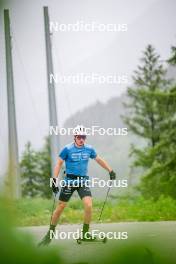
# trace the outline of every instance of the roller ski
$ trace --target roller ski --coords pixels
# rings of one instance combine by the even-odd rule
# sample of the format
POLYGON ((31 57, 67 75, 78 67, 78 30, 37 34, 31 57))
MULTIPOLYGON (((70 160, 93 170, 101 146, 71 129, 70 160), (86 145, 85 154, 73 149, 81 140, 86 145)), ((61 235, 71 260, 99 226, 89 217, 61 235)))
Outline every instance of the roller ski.
POLYGON ((98 238, 94 236, 93 238, 89 232, 86 236, 81 237, 76 240, 77 242, 77 244, 88 243, 106 243, 107 241, 107 237, 98 238))

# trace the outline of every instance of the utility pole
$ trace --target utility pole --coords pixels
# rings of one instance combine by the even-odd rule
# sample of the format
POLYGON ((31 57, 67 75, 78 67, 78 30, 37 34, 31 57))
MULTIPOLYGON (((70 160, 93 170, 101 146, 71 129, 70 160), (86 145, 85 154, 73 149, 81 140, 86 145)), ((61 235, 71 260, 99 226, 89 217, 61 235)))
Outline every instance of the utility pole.
MULTIPOLYGON (((44 9, 44 15, 45 35, 46 52, 47 66, 47 73, 48 91, 49 111, 49 120, 50 126, 58 126, 57 119, 56 101, 55 92, 55 86, 54 81, 50 82, 50 74, 54 74, 52 56, 52 48, 50 34, 51 36, 49 24, 49 20, 48 7, 45 6, 43 9, 44 9)), ((52 134, 54 135, 50 135, 50 149, 51 153, 52 171, 52 176, 54 176, 54 166, 55 166, 58 154, 59 143, 59 139, 58 135, 52 134)))
POLYGON ((16 119, 15 103, 14 90, 13 69, 12 62, 12 53, 11 40, 10 25, 9 10, 5 9, 7 10, 4 10, 4 26, 5 36, 6 58, 6 71, 7 77, 6 75, 7 83, 7 96, 8 118, 8 136, 9 156, 8 173, 7 182, 7 186, 6 186, 10 196, 13 198, 19 198, 21 195, 21 188, 19 163, 18 152, 18 142, 17 138, 16 119))

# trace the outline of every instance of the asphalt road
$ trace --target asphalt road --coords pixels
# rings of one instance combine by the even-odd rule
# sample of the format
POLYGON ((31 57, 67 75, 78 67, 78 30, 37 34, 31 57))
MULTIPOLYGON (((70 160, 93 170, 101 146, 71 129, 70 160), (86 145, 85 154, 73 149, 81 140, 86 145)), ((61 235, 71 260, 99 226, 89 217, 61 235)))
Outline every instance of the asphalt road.
MULTIPOLYGON (((77 231, 78 229, 81 230, 82 226, 80 225, 58 225, 56 234, 58 234, 58 238, 54 239, 50 245, 53 246, 58 247, 58 251, 68 263, 96 263, 96 257, 97 260, 104 259, 110 248, 114 248, 119 251, 124 248, 128 245, 140 240, 145 241, 152 252, 153 252, 157 249, 163 251, 165 256, 169 256, 175 254, 176 250, 176 221, 165 221, 161 222, 129 222, 101 224, 91 224, 91 230, 97 230, 102 231, 107 234, 107 232, 114 232, 119 239, 109 239, 106 244, 100 243, 84 243, 79 246, 70 234, 71 238, 68 238, 68 233, 77 231), (67 235, 66 239, 59 238, 59 234, 63 233, 67 235), (125 238, 127 234, 127 239, 122 239, 122 237, 125 238)), ((45 226, 35 226, 33 227, 28 227, 22 228, 22 232, 23 231, 31 233, 35 237, 36 243, 40 240, 47 231, 49 227, 45 226)))

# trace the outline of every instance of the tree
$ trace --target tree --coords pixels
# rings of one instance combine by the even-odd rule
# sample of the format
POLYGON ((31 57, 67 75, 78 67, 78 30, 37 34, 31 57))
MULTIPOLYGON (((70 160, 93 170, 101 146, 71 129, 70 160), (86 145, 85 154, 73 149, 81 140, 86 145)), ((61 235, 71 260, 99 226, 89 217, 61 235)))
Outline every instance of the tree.
POLYGON ((45 144, 42 150, 38 152, 38 156, 40 173, 39 177, 37 178, 38 184, 39 182, 40 188, 41 196, 46 198, 50 198, 52 196, 52 192, 50 187, 49 186, 49 178, 52 177, 51 174, 51 162, 50 151, 49 138, 46 138, 45 140, 45 144))
POLYGON ((167 93, 160 93, 160 100, 163 105, 167 105, 165 116, 164 122, 162 124, 160 135, 160 141, 152 148, 148 148, 147 151, 146 156, 150 157, 153 161, 152 165, 144 175, 140 185, 140 189, 146 197, 153 197, 157 199, 161 194, 166 196, 170 196, 176 199, 176 149, 176 121, 175 117, 176 113, 176 86, 167 93))
POLYGON ((49 198, 52 196, 52 192, 50 187, 49 186, 50 181, 49 181, 51 173, 51 161, 50 156, 49 141, 46 137, 45 144, 42 150, 38 151, 34 151, 31 146, 31 143, 29 142, 26 144, 24 153, 23 153, 21 162, 22 180, 23 178, 22 187, 22 194, 23 196, 32 197, 40 196, 41 197, 49 198))
POLYGON ((38 161, 37 152, 36 152, 33 150, 30 142, 28 142, 25 147, 25 150, 22 156, 22 159, 20 164, 22 177, 22 196, 26 196, 33 197, 37 195, 39 186, 38 185, 37 178, 39 177, 40 173, 38 167, 38 161))
MULTIPOLYGON (((160 62, 160 58, 151 45, 148 45, 141 60, 143 66, 138 66, 138 69, 134 73, 133 77, 134 87, 129 87, 127 92, 129 99, 129 103, 125 103, 125 105, 128 109, 128 116, 123 117, 125 122, 133 133, 145 139, 148 146, 154 147, 160 139, 160 123, 164 120, 162 115, 164 112, 161 108, 160 102, 158 100, 157 93, 161 91, 166 91, 168 87, 168 82, 165 77, 166 71, 160 62)), ((136 149, 133 146, 133 151, 137 156, 141 155, 141 151, 136 149)), ((150 166, 150 164, 146 165, 144 161, 144 165, 150 166)))
MULTIPOLYGON (((162 193, 166 193, 164 188, 165 183, 164 177, 168 176, 168 169, 166 173, 166 165, 165 161, 168 154, 166 151, 169 138, 165 135, 173 134, 173 130, 170 129, 174 124, 173 120, 175 108, 175 92, 170 81, 166 79, 166 71, 160 62, 160 58, 151 45, 148 45, 141 60, 141 64, 134 73, 133 78, 133 87, 128 87, 128 92, 129 102, 124 105, 128 108, 128 115, 124 117, 124 119, 130 130, 136 135, 142 138, 145 144, 143 148, 139 149, 132 145, 132 153, 135 157, 134 166, 139 166, 143 168, 144 174, 141 181, 140 189, 144 195, 149 196, 158 197, 162 193), (163 168, 165 164, 165 169, 159 174, 163 168), (162 186, 162 181, 164 185, 162 186)), ((169 190, 166 194, 170 194, 169 190)))
MULTIPOLYGON (((176 151, 176 117, 176 85, 173 84, 169 92, 161 95, 160 98, 162 101, 162 105, 166 104, 166 108, 167 118, 165 118, 165 123, 161 132, 161 141, 151 152, 152 155, 160 157, 155 161, 153 165, 149 171, 145 176, 140 187, 147 197, 151 193, 146 190, 153 190, 153 186, 155 186, 155 198, 159 197, 162 194, 169 195, 176 199, 176 151)), ((168 61, 172 65, 176 65, 176 47, 171 47, 171 56, 168 61)))
POLYGON ((176 47, 174 46, 172 46, 171 49, 171 56, 168 61, 171 65, 176 65, 176 47))

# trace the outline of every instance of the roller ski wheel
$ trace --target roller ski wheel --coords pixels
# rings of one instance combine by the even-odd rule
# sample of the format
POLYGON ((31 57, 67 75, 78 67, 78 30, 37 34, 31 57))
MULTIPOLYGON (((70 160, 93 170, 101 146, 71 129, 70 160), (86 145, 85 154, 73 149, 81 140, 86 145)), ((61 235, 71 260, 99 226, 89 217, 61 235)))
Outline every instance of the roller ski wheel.
POLYGON ((77 244, 81 244, 82 242, 82 240, 80 238, 76 240, 77 242, 77 244))
POLYGON ((81 238, 77 239, 77 242, 78 244, 82 244, 83 242, 92 243, 90 242, 95 242, 96 240, 96 238, 87 238, 89 239, 84 238, 81 238))
POLYGON ((102 239, 103 244, 104 243, 107 243, 107 237, 106 237, 102 239))
POLYGON ((77 241, 77 245, 78 243, 79 245, 83 243, 105 243, 103 244, 107 243, 107 237, 103 238, 95 238, 87 239, 83 238, 85 239, 80 238, 75 241, 77 241))

